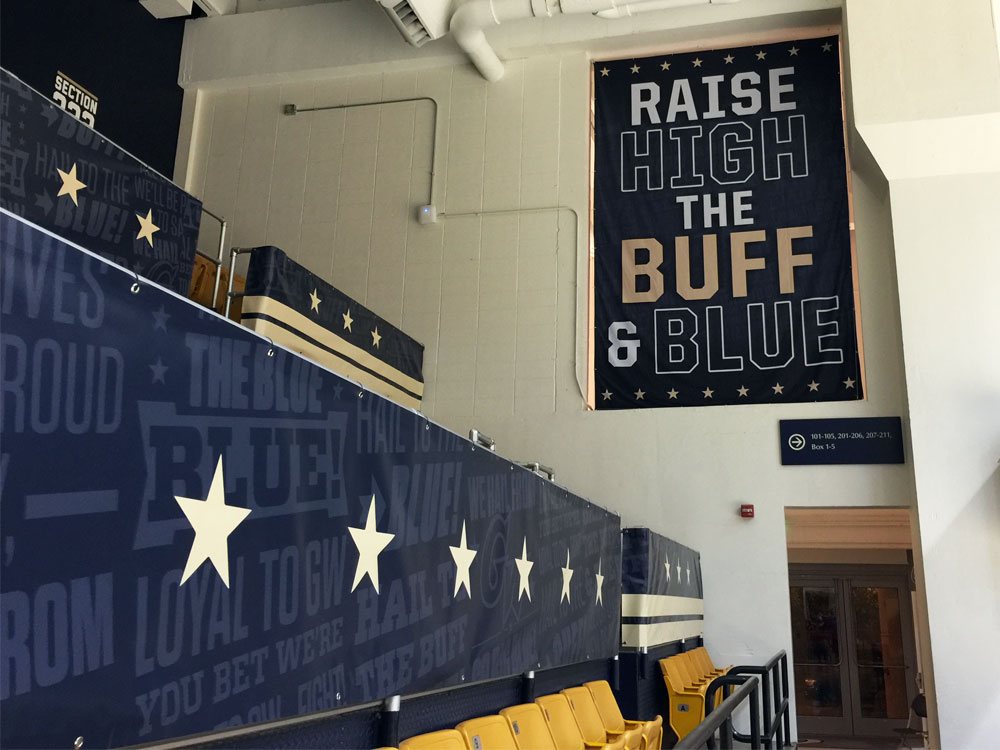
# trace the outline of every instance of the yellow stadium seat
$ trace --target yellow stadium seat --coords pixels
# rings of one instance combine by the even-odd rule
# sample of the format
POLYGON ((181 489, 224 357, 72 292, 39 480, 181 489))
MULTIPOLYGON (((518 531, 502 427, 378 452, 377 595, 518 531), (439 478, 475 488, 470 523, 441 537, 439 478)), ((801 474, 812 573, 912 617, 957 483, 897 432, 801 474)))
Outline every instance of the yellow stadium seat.
POLYGON ((691 652, 692 656, 701 666, 704 673, 716 676, 720 676, 728 673, 732 667, 720 668, 715 668, 706 647, 702 646, 695 649, 691 652))
POLYGON ((659 750, 662 746, 662 739, 663 735, 662 726, 663 721, 662 716, 657 715, 655 719, 646 723, 643 732, 641 750, 659 750))
POLYGON ((693 662, 688 651, 671 657, 671 660, 675 662, 678 670, 685 677, 687 686, 692 687, 705 687, 711 680, 701 673, 701 669, 693 662))
POLYGON ((579 726, 586 744, 592 746, 601 746, 608 742, 609 738, 596 705, 589 689, 584 686, 563 689, 561 692, 567 699, 579 726))
POLYGON ((660 750, 662 717, 657 716, 657 720, 648 721, 624 719, 609 683, 603 680, 584 683, 590 691, 609 738, 631 729, 640 728, 645 739, 646 745, 651 750, 660 750))
POLYGON ((469 720, 462 722, 456 726, 456 730, 462 735, 469 750, 518 750, 511 728, 506 719, 499 715, 490 715, 469 720))
POLYGON ((561 694, 552 694, 537 698, 535 702, 541 709, 558 750, 584 750, 586 746, 582 733, 567 698, 561 694))
POLYGON ((626 737, 623 733, 613 742, 604 745, 601 750, 626 750, 626 737))
POLYGON ((454 729, 447 729, 411 737, 401 742, 398 750, 467 750, 466 742, 461 734, 454 729))
POLYGON ((509 707, 501 710, 499 714, 506 719, 513 734, 516 745, 521 750, 557 750, 557 746, 553 738, 540 706, 534 703, 529 703, 509 707))
POLYGON ((659 660, 659 662, 669 696, 669 724, 679 740, 686 736, 704 719, 704 696, 705 686, 694 688, 687 685, 687 678, 680 668, 681 662, 675 657, 659 660))
POLYGON ((625 746, 626 750, 641 750, 643 735, 641 727, 635 727, 625 732, 622 737, 625 741, 625 746))

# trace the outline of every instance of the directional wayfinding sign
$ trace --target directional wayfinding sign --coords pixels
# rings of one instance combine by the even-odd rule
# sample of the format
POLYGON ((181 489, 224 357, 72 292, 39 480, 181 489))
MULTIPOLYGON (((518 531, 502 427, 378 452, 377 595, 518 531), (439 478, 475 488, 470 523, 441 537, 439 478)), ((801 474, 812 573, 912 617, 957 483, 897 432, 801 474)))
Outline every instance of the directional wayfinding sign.
POLYGON ((900 417, 860 418, 779 420, 782 465, 851 464, 881 464, 904 463, 902 426, 900 417))

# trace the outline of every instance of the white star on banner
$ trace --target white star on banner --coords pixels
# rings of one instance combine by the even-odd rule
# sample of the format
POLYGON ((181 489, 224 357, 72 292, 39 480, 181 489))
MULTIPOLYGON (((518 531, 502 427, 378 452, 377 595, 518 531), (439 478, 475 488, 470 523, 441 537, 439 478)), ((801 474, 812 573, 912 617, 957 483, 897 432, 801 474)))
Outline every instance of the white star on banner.
POLYGON ((142 239, 146 239, 150 247, 153 247, 153 241, 152 236, 154 232, 160 231, 159 227, 153 223, 151 209, 149 209, 145 217, 135 214, 140 224, 140 230, 136 236, 136 240, 142 239))
POLYGON ((603 606, 603 592, 602 592, 604 577, 601 572, 602 563, 599 558, 599 567, 598 571, 595 575, 596 579, 596 594, 595 605, 599 604, 603 606))
POLYGON ((470 576, 470 567, 478 551, 467 548, 466 524, 464 520, 463 522, 460 545, 458 547, 448 546, 456 566, 456 577, 453 598, 457 596, 460 588, 464 587, 469 597, 471 598, 470 576))
POLYGON ((57 194, 57 198, 63 195, 69 195, 75 205, 78 206, 78 191, 88 186, 77 178, 77 168, 75 162, 68 173, 58 169, 56 170, 62 182, 62 186, 57 194))
POLYGON ((680 583, 681 577, 681 573, 682 569, 679 561, 676 566, 676 568, 678 580, 680 583))
POLYGON ((319 289, 315 288, 309 295, 311 302, 311 311, 318 311, 318 306, 322 300, 318 296, 318 290, 319 289))
POLYGON ((569 566, 570 560, 570 555, 568 547, 567 549, 567 557, 566 566, 561 568, 563 581, 562 584, 562 590, 560 598, 560 602, 561 604, 564 598, 568 603, 571 603, 570 589, 570 582, 573 576, 574 572, 569 566))
POLYGON ((610 391, 606 389, 606 391, 602 393, 603 400, 610 400, 612 395, 610 391))
POLYGON ((376 592, 379 592, 378 556, 393 539, 395 535, 390 533, 378 532, 376 528, 375 509, 375 497, 373 493, 364 529, 348 527, 351 536, 358 550, 359 556, 351 591, 354 592, 361 580, 367 575, 371 581, 376 592))
POLYGON ((845 380, 843 382, 846 389, 853 389, 855 384, 855 380, 849 377, 845 380))
POLYGON ((526 536, 524 539, 521 558, 515 558, 519 579, 518 601, 520 601, 522 594, 527 594, 529 601, 531 601, 530 585, 529 578, 530 572, 535 562, 527 560, 526 545, 526 536))
POLYGON ((228 537, 244 520, 251 513, 251 509, 232 506, 225 504, 223 463, 220 455, 208 493, 205 500, 175 496, 176 501, 194 530, 195 535, 180 583, 184 584, 206 559, 210 560, 225 585, 229 587, 228 537))
POLYGON ((690 584, 691 570, 690 566, 686 568, 687 578, 687 583, 690 584))
POLYGON ((669 558, 665 555, 665 563, 667 581, 670 582, 671 578, 669 558))

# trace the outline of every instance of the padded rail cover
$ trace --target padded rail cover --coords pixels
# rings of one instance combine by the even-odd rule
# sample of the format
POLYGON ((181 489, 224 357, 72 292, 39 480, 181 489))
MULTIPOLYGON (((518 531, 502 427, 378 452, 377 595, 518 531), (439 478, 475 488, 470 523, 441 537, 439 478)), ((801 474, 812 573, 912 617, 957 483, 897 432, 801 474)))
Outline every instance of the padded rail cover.
POLYGON ((7 71, 0 70, 0 206, 168 288, 182 295, 188 294, 201 218, 201 202, 62 109, 7 71))
POLYGON ((279 248, 268 246, 252 249, 242 310, 242 322, 250 328, 396 401, 412 408, 419 407, 423 392, 422 362, 424 346, 291 259, 279 248))
POLYGON ((328 709, 615 655, 620 618, 620 518, 424 418, 157 286, 144 282, 133 292, 134 275, 5 212, 0 212, 0 261, 2 265, 2 504, 0 508, 0 733, 5 747, 70 747, 82 735, 88 748, 130 745, 328 709))
POLYGON ((704 616, 702 579, 699 552, 642 527, 623 529, 622 572, 622 645, 626 647, 648 647, 703 635, 704 616))

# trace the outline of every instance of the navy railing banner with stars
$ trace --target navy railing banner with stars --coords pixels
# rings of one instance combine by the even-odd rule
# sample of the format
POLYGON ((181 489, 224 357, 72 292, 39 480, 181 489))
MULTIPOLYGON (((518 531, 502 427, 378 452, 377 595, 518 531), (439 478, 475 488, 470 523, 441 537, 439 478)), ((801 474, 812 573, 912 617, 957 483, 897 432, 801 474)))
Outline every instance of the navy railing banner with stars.
POLYGON ((7 71, 0 70, 0 206, 183 295, 188 294, 201 218, 201 202, 50 101, 7 71))
POLYGON ((2 490, 0 515, 0 732, 5 747, 70 747, 80 735, 88 748, 130 745, 369 702, 383 698, 614 656, 620 627, 621 543, 619 517, 244 328, 5 211, 0 211, 2 490))
POLYGON ((251 250, 241 321, 250 328, 400 403, 413 408, 419 407, 423 392, 422 362, 424 346, 291 259, 280 248, 265 246, 251 250))
POLYGON ((699 552, 643 527, 625 528, 622 533, 622 645, 631 648, 648 647, 703 635, 704 616, 703 601, 704 595, 699 552))
POLYGON ((594 63, 594 396, 597 409, 853 400, 862 398, 838 36, 594 63))

